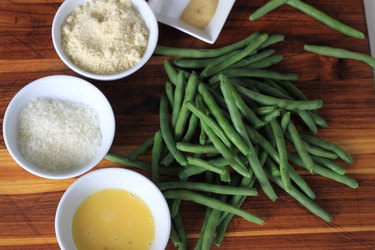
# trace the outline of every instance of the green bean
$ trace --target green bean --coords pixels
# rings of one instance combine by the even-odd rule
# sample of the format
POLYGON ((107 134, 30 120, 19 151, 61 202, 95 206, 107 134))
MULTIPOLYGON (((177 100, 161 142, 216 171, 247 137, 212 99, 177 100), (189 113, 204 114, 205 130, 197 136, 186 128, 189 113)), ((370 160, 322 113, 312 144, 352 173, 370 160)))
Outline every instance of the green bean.
POLYGON ((152 181, 155 183, 159 182, 159 163, 162 145, 162 139, 161 135, 160 130, 156 132, 154 136, 154 144, 152 150, 151 172, 152 176, 152 181))
POLYGON ((227 148, 225 146, 222 142, 205 122, 202 124, 205 131, 212 142, 221 154, 228 162, 235 171, 242 175, 246 177, 250 176, 249 170, 240 163, 243 163, 239 160, 236 160, 237 157, 227 148))
POLYGON ((350 51, 345 49, 339 48, 335 48, 326 46, 308 45, 304 45, 304 50, 313 53, 326 56, 330 56, 338 58, 349 59, 358 60, 363 62, 367 64, 373 68, 375 68, 375 58, 372 57, 368 55, 362 53, 350 51))
POLYGON ((129 161, 133 161, 137 159, 137 158, 143 154, 153 145, 154 141, 154 137, 151 137, 151 138, 147 140, 142 144, 134 150, 128 154, 127 158, 129 161))
POLYGON ((259 160, 261 165, 263 166, 268 158, 268 153, 266 151, 262 151, 262 153, 260 155, 259 160))
POLYGON ((281 119, 281 125, 283 133, 284 134, 286 130, 290 120, 291 113, 288 111, 289 112, 285 112, 281 119))
POLYGON ((277 8, 285 4, 288 0, 271 0, 269 1, 261 7, 257 9, 254 13, 249 16, 249 20, 254 21, 260 18, 277 8))
MULTIPOLYGON (((279 155, 269 142, 269 141, 264 138, 259 132, 252 128, 248 127, 247 128, 250 136, 255 137, 259 144, 268 154, 275 162, 279 163, 280 161, 279 155)), ((315 198, 315 194, 314 193, 304 180, 295 172, 293 168, 289 165, 289 173, 291 178, 309 197, 313 199, 315 198)))
POLYGON ((261 49, 262 49, 270 46, 277 43, 284 41, 285 37, 285 35, 277 34, 275 35, 268 36, 270 37, 258 48, 261 49))
POLYGON ((174 87, 170 80, 168 80, 165 85, 165 89, 166 95, 168 99, 169 105, 170 103, 171 108, 173 108, 174 96, 174 87))
POLYGON ((329 169, 341 175, 344 175, 345 173, 345 169, 344 169, 332 161, 328 159, 322 157, 316 156, 312 156, 313 161, 316 162, 316 163, 328 168, 329 169))
POLYGON ((222 174, 222 173, 227 170, 225 168, 216 166, 212 164, 207 161, 200 158, 190 157, 188 155, 187 160, 189 165, 192 166, 197 166, 204 169, 218 174, 222 174))
POLYGON ((171 83, 173 83, 175 86, 177 83, 177 76, 178 74, 176 70, 175 69, 168 60, 164 60, 164 63, 163 61, 165 72, 166 72, 171 83))
POLYGON ((275 110, 271 112, 272 113, 266 114, 264 117, 263 115, 262 121, 265 123, 263 124, 267 124, 271 122, 276 119, 276 118, 280 116, 281 113, 280 110, 275 110))
MULTIPOLYGON (((235 215, 226 213, 225 215, 227 216, 223 217, 222 217, 221 221, 217 228, 216 236, 214 240, 214 244, 218 247, 220 246, 223 239, 224 239, 225 233, 229 224, 235 215)), ((239 207, 243 204, 246 199, 245 197, 241 197, 237 204, 236 203, 237 207, 239 207)))
POLYGON ((189 72, 183 69, 179 69, 178 67, 177 72, 179 72, 177 73, 182 72, 183 76, 184 74, 184 79, 187 80, 190 78, 191 72, 189 72))
POLYGON ((271 185, 268 180, 266 175, 258 158, 257 155, 253 154, 253 155, 248 156, 248 158, 250 165, 252 168, 259 183, 260 183, 261 187, 264 192, 268 197, 270 199, 274 202, 277 198, 277 196, 271 185))
POLYGON ((227 54, 220 57, 216 58, 204 68, 199 76, 200 80, 201 79, 205 77, 204 75, 208 72, 210 72, 216 69, 217 69, 218 66, 231 60, 232 57, 241 53, 243 53, 243 50, 239 51, 233 51, 227 54))
POLYGON ((267 161, 267 163, 269 171, 270 172, 272 176, 280 177, 281 175, 280 170, 273 161, 274 160, 269 159, 269 161, 267 161))
MULTIPOLYGON (((226 111, 227 109, 226 103, 225 103, 224 99, 220 93, 213 88, 208 86, 206 86, 210 93, 214 98, 215 102, 216 101, 220 108, 221 108, 226 111)), ((218 86, 220 85, 218 81, 218 86)))
MULTIPOLYGON (((324 177, 331 179, 355 189, 358 187, 358 182, 354 179, 345 175, 342 175, 335 172, 331 170, 316 164, 314 164, 314 173, 318 174, 324 177)), ((301 159, 298 155, 292 154, 288 155, 292 162, 306 169, 306 168, 301 159)))
MULTIPOLYGON (((298 80, 299 75, 296 73, 281 73, 269 70, 261 69, 254 69, 247 67, 242 68, 230 69, 222 73, 228 77, 249 77, 262 78, 266 78, 284 80, 298 80)), ((214 76, 209 79, 210 84, 212 84, 216 82, 218 82, 218 80, 217 76, 214 76)))
POLYGON ((185 189, 198 191, 214 193, 219 194, 233 195, 256 196, 258 195, 256 190, 255 188, 243 187, 224 186, 224 185, 211 184, 202 182, 165 182, 163 183, 158 183, 158 186, 160 190, 165 191, 163 190, 178 189, 185 189))
MULTIPOLYGON (((207 140, 207 136, 203 128, 202 123, 204 121, 200 120, 200 127, 199 142, 201 145, 205 145, 207 140)), ((201 95, 199 99, 198 97, 197 100, 196 105, 198 109, 204 113, 204 114, 209 115, 209 114, 203 101, 201 97, 201 95)), ((228 143, 229 143, 229 139, 228 138, 228 143)), ((227 144, 229 145, 231 144, 227 144)))
POLYGON ((182 137, 186 123, 189 118, 189 114, 190 112, 188 108, 186 106, 186 102, 188 101, 192 102, 195 100, 196 92, 198 84, 198 79, 197 75, 194 71, 190 76, 186 87, 184 98, 176 123, 175 128, 175 136, 178 141, 181 137, 182 137))
POLYGON ((216 199, 199 194, 191 191, 181 190, 171 190, 163 192, 165 199, 177 199, 191 201, 195 203, 199 204, 218 210, 231 213, 241 217, 250 222, 261 225, 264 223, 263 219, 249 212, 242 210, 223 202, 216 199))
POLYGON ((276 141, 272 131, 272 129, 269 123, 267 123, 264 127, 263 129, 264 131, 265 136, 271 144, 273 148, 276 148, 276 141))
MULTIPOLYGON (((216 246, 220 246, 222 240, 223 240, 225 232, 227 228, 227 227, 234 216, 234 215, 227 212, 222 214, 222 218, 221 216, 219 227, 218 225, 216 237, 214 243, 216 246)), ((242 196, 236 195, 231 197, 230 204, 238 208, 240 208, 246 199, 246 196, 242 196)), ((250 188, 254 186, 255 178, 253 174, 250 178, 242 178, 241 182, 238 186, 248 187, 250 188)))
POLYGON ((172 241, 175 247, 179 247, 182 243, 180 239, 180 237, 177 232, 175 228, 174 223, 171 223, 171 231, 170 238, 172 241))
POLYGON ((303 92, 298 89, 294 84, 288 81, 287 81, 280 80, 276 82, 280 85, 287 91, 292 95, 292 97, 298 100, 303 100, 307 101, 308 99, 303 93, 303 92))
POLYGON ((275 149, 268 140, 263 137, 258 131, 248 126, 246 127, 249 135, 252 141, 257 141, 258 145, 260 145, 268 154, 273 159, 277 162, 280 162, 279 156, 276 150, 275 149))
POLYGON ((196 116, 202 121, 206 123, 214 132, 227 147, 231 147, 231 143, 227 136, 222 129, 213 119, 208 116, 201 110, 200 110, 190 102, 188 100, 186 103, 187 108, 196 116))
POLYGON ((346 152, 343 149, 336 145, 325 140, 315 137, 304 134, 302 134, 300 135, 303 140, 312 145, 314 145, 333 152, 339 157, 346 162, 350 164, 353 162, 352 157, 346 152))
POLYGON ((174 63, 175 66, 188 69, 199 69, 207 67, 209 64, 216 60, 222 60, 226 58, 232 54, 233 53, 237 53, 237 51, 233 51, 226 54, 220 55, 222 56, 212 58, 204 59, 183 59, 175 60, 174 63))
POLYGON ((252 54, 251 54, 240 61, 228 67, 228 69, 233 68, 239 68, 247 66, 250 64, 255 63, 274 54, 276 50, 272 49, 268 49, 258 53, 252 54))
POLYGON ((280 108, 286 109, 289 110, 313 110, 321 108, 323 106, 323 102, 321 100, 307 101, 298 101, 282 99, 272 97, 264 95, 248 89, 241 86, 236 86, 237 90, 239 91, 246 96, 255 101, 261 104, 266 105, 274 105, 280 108))
POLYGON ((311 117, 315 123, 317 125, 321 127, 326 128, 328 127, 328 124, 326 120, 317 114, 313 112, 310 111, 308 112, 311 117))
POLYGON ((224 75, 220 75, 220 87, 229 112, 230 118, 235 129, 250 149, 251 147, 252 149, 252 145, 250 145, 250 140, 243 122, 241 114, 238 108, 234 99, 233 92, 234 87, 232 85, 228 78, 227 79, 224 75))
POLYGON ((249 87, 255 89, 264 94, 274 97, 282 99, 291 99, 290 97, 279 90, 270 86, 267 84, 251 79, 248 79, 230 78, 233 79, 233 82, 244 87, 249 87))
POLYGON ((196 175, 200 174, 207 171, 208 170, 198 166, 189 166, 182 169, 179 174, 179 178, 182 179, 190 177, 196 175))
POLYGON ((182 72, 179 72, 177 76, 175 94, 174 92, 174 97, 172 113, 172 118, 171 120, 172 128, 175 128, 176 124, 181 108, 184 94, 185 90, 185 86, 184 77, 182 72))
POLYGON ((250 43, 247 47, 234 55, 221 62, 217 63, 209 64, 201 73, 199 77, 202 79, 210 77, 220 72, 221 72, 230 66, 241 60, 250 54, 258 49, 261 44, 265 42, 268 38, 268 34, 262 34, 255 38, 254 42, 250 43))
MULTIPOLYGON (((209 58, 207 59, 195 59, 197 60, 191 59, 179 59, 174 61, 174 65, 181 68, 192 69, 198 69, 206 67, 206 66, 214 60, 217 58, 209 58)), ((227 54, 223 55, 224 56, 227 54)))
POLYGON ((260 107, 259 107, 255 109, 257 114, 264 115, 266 115, 276 110, 278 108, 275 106, 262 106, 260 107))
MULTIPOLYGON (((191 115, 189 121, 188 128, 186 133, 182 140, 183 141, 190 141, 194 135, 195 132, 197 127, 198 127, 199 119, 197 116, 193 115, 191 115)), ((197 95, 196 100, 196 102, 201 98, 200 95, 197 95)))
POLYGON ((105 157, 106 160, 124 165, 131 167, 135 167, 141 169, 141 170, 150 171, 151 169, 151 165, 145 162, 141 161, 134 160, 136 161, 131 161, 126 157, 116 153, 112 152, 108 152, 105 157))
POLYGON ((231 177, 229 172, 227 168, 214 165, 210 162, 208 162, 199 158, 194 158, 190 157, 189 156, 188 161, 192 165, 198 166, 204 168, 209 171, 218 173, 222 182, 229 182, 231 181, 231 177), (220 172, 215 172, 220 169, 221 169, 220 172))
POLYGON ((277 185, 281 188, 283 189, 290 195, 311 212, 326 221, 329 222, 332 220, 332 216, 319 206, 293 186, 292 185, 289 191, 285 189, 280 178, 269 175, 269 178, 277 185))
POLYGON ((178 142, 176 145, 177 149, 178 149, 181 151, 190 153, 207 154, 214 154, 218 153, 218 151, 215 147, 214 145, 205 145, 193 144, 185 142, 178 142))
MULTIPOLYGON (((143 170, 147 171, 151 171, 151 167, 149 163, 137 160, 131 161, 126 157, 116 153, 112 152, 108 152, 106 156, 105 155, 105 159, 110 161, 116 163, 124 165, 131 167, 134 167, 143 170)), ((174 176, 178 174, 179 169, 177 168, 159 168, 159 172, 162 174, 174 176)))
POLYGON ((278 83, 274 80, 270 79, 265 79, 265 83, 269 86, 273 88, 278 90, 279 92, 283 93, 284 96, 288 96, 288 98, 292 98, 292 95, 278 83))
POLYGON ((293 167, 288 164, 290 177, 297 186, 311 199, 314 200, 315 198, 316 197, 314 192, 302 177, 295 171, 293 167))
POLYGON ((161 160, 160 165, 167 167, 169 167, 175 160, 175 159, 171 152, 168 152, 166 156, 161 160))
POLYGON ((262 69, 267 68, 280 62, 284 60, 284 56, 276 54, 264 59, 254 63, 250 64, 247 66, 248 68, 257 69, 262 69))
POLYGON ((187 248, 187 241, 185 228, 184 223, 180 214, 179 213, 177 214, 172 219, 173 223, 178 234, 180 239, 180 244, 178 247, 179 250, 186 250, 187 248))
POLYGON ((198 89, 198 90, 207 106, 212 115, 214 116, 217 121, 219 125, 232 143, 240 150, 242 154, 247 155, 252 154, 252 151, 248 147, 244 141, 238 134, 219 108, 216 102, 208 90, 203 84, 199 84, 198 89))
POLYGON ((297 113, 298 115, 305 124, 313 134, 316 134, 318 130, 314 121, 311 116, 307 111, 304 111, 300 110, 302 111, 297 111, 297 113))
POLYGON ((324 150, 324 149, 317 147, 312 146, 305 142, 303 142, 303 145, 306 151, 312 155, 313 155, 330 159, 334 160, 338 158, 339 157, 335 154, 324 150))
MULTIPOLYGON (((178 216, 181 203, 181 200, 180 199, 176 199, 172 201, 171 200, 170 209, 170 214, 172 218, 178 216)), ((181 179, 182 181, 186 181, 186 179, 181 179)))
POLYGON ((255 33, 237 42, 220 48, 212 49, 196 49, 180 48, 170 47, 158 45, 155 50, 153 54, 159 55, 163 55, 180 57, 195 58, 208 58, 217 57, 235 50, 240 49, 244 47, 253 42, 258 35, 258 33, 255 33))
POLYGON ((351 37, 360 39, 364 39, 365 37, 363 33, 336 20, 329 16, 323 12, 301 1, 297 0, 288 0, 287 4, 316 19, 325 24, 333 29, 338 31, 346 35, 351 37))
MULTIPOLYGON (((252 128, 248 127, 247 127, 249 135, 253 137, 255 137, 259 144, 275 162, 279 163, 280 161, 278 153, 276 151, 269 142, 269 141, 264 138, 259 132, 252 128)), ((295 172, 293 168, 289 165, 289 172, 291 179, 312 199, 316 198, 314 193, 304 180, 295 172)))
MULTIPOLYGON (((212 159, 209 160, 209 162, 215 165, 225 167, 223 166, 228 166, 229 164, 228 162, 224 157, 220 156, 219 157, 212 159)), ((241 159, 241 161, 244 161, 244 159, 241 159)))
POLYGON ((242 121, 242 118, 240 113, 233 98, 233 91, 234 87, 227 78, 223 74, 220 77, 221 82, 220 86, 225 100, 229 111, 232 122, 236 130, 241 137, 247 145, 247 146, 253 153, 247 156, 250 164, 263 190, 271 200, 275 200, 277 198, 275 193, 267 178, 265 173, 262 168, 259 161, 258 157, 254 154, 254 149, 252 143, 251 143, 245 127, 242 121))
MULTIPOLYGON (((283 99, 286 99, 293 100, 289 94, 285 93, 285 90, 275 82, 271 80, 270 80, 266 82, 273 86, 268 86, 258 82, 256 86, 260 91, 271 96, 283 99)), ((315 122, 312 117, 312 112, 309 112, 301 110, 296 112, 300 117, 301 119, 306 125, 314 134, 317 133, 317 128, 315 122)), ((249 83, 249 81, 246 82, 249 83)))
MULTIPOLYGON (((206 212, 199 239, 195 248, 196 249, 208 250, 211 249, 211 246, 220 217, 222 213, 222 211, 209 208, 207 208, 206 212)), ((227 198, 227 195, 220 195, 216 197, 222 202, 225 202, 227 198)), ((206 179, 206 181, 210 181, 207 178, 206 179)))
POLYGON ((211 245, 215 234, 215 230, 218 224, 220 216, 221 216, 222 212, 222 211, 214 209, 210 214, 208 218, 207 224, 202 236, 202 250, 209 250, 211 249, 211 245))
POLYGON ((199 238, 194 249, 196 250, 200 250, 202 249, 203 239, 203 234, 205 231, 207 227, 208 222, 211 214, 213 211, 213 209, 208 207, 207 206, 206 210, 202 226, 200 231, 199 238))
POLYGON ((277 120, 272 120, 270 123, 272 130, 273 134, 275 138, 277 149, 279 153, 280 164, 280 173, 282 182, 285 188, 285 189, 289 191, 291 187, 289 171, 288 163, 288 159, 285 140, 284 141, 284 137, 281 126, 277 120))
POLYGON ((292 121, 290 121, 287 128, 290 138, 291 136, 291 141, 292 141, 297 151, 306 167, 310 172, 311 173, 313 173, 314 169, 314 163, 312 160, 310 155, 309 154, 305 149, 303 145, 300 137, 298 132, 295 127, 292 121))
MULTIPOLYGON (((326 122, 321 117, 312 112, 308 111, 304 111, 300 110, 301 111, 297 111, 297 113, 300 117, 301 119, 306 125, 314 134, 317 133, 318 128, 317 130, 315 119, 319 124, 323 125, 322 121, 326 122)), ((300 92, 292 83, 288 82, 284 83, 286 84, 280 84, 289 88, 293 93, 291 94, 295 93, 298 98, 297 99, 307 100, 307 99, 303 94, 299 94, 300 92)), ((272 87, 276 88, 282 93, 287 94, 282 98, 287 99, 292 99, 292 98, 289 94, 285 93, 285 92, 284 88, 277 83, 271 80, 266 81, 273 86, 272 87)), ((278 97, 282 97, 279 93, 274 93, 274 96, 278 97)), ((283 122, 285 126, 285 122, 289 120, 291 118, 285 117, 286 121, 283 122)), ((284 132, 286 128, 287 127, 284 127, 284 132)))
MULTIPOLYGON (((262 83, 252 80, 248 80, 244 83, 239 85, 245 86, 245 85, 249 86, 253 86, 261 92, 270 96, 282 99, 286 99, 291 100, 293 99, 287 94, 286 94, 278 89, 271 86, 267 86, 266 84, 262 83)), ((301 111, 297 111, 297 113, 310 130, 315 134, 317 132, 317 128, 314 121, 310 115, 311 112, 300 110, 301 111)), ((264 118, 263 121, 268 120, 268 121, 273 120, 274 116, 272 116, 268 118, 264 118)), ((276 82, 275 84, 271 84, 274 86, 277 86, 276 82)), ((276 117, 277 113, 274 113, 276 117)))
POLYGON ((232 93, 235 103, 237 107, 242 115, 250 124, 256 128, 260 128, 260 127, 264 126, 264 125, 263 121, 259 119, 253 111, 253 110, 248 107, 239 94, 235 88, 233 88, 232 93))
POLYGON ((168 117, 168 103, 166 97, 162 97, 161 101, 160 102, 160 126, 163 139, 164 140, 167 147, 176 160, 183 166, 187 166, 187 161, 184 155, 176 148, 176 144, 174 138, 173 138, 171 130, 169 126, 168 117))

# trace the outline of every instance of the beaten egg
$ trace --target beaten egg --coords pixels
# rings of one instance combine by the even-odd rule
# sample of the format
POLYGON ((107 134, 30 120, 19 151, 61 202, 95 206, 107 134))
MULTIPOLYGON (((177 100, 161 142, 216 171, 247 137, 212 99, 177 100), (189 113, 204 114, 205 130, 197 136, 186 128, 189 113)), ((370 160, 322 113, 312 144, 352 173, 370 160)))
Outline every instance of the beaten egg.
POLYGON ((73 239, 78 250, 96 250, 94 249, 107 250, 133 249, 135 250, 150 249, 155 235, 155 225, 153 217, 150 210, 143 200, 130 192, 120 189, 104 189, 93 194, 84 200, 75 213, 73 220, 72 229, 73 239))

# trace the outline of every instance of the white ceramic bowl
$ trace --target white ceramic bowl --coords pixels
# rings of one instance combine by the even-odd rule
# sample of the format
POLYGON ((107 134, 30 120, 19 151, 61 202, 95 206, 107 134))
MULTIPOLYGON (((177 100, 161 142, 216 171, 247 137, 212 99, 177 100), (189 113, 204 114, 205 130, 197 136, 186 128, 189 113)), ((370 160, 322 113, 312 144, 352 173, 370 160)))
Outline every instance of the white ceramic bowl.
POLYGON ((170 212, 166 201, 159 189, 148 179, 142 175, 130 170, 118 168, 103 168, 105 169, 96 170, 84 175, 78 179, 66 190, 61 199, 57 208, 55 219, 55 229, 57 240, 62 250, 72 250, 76 249, 72 235, 72 220, 77 209, 84 200, 90 195, 98 191, 105 189, 122 189, 134 194, 144 201, 150 210, 153 216, 155 225, 155 237, 150 250, 164 250, 169 240, 171 225, 170 212))
POLYGON ((75 65, 64 53, 61 43, 61 29, 67 17, 73 12, 75 8, 91 0, 65 0, 61 5, 55 15, 52 26, 52 38, 55 50, 62 61, 71 69, 77 73, 86 77, 93 79, 107 81, 120 79, 132 74, 138 70, 149 60, 153 53, 156 47, 159 33, 157 20, 153 12, 145 0, 132 0, 133 6, 141 15, 149 32, 148 44, 145 52, 141 60, 138 64, 131 68, 122 72, 114 74, 109 75, 105 75, 95 74, 84 70, 75 65))
POLYGON ((21 167, 33 174, 42 177, 52 179, 62 179, 74 177, 82 174, 91 169, 101 161, 109 150, 113 142, 115 131, 115 121, 113 112, 109 102, 102 92, 93 85, 86 81, 76 77, 59 75, 41 78, 30 83, 20 90, 13 98, 9 104, 5 113, 3 121, 3 134, 6 147, 13 158, 21 167), (18 147, 18 134, 17 125, 20 112, 29 102, 38 97, 43 97, 56 98, 69 101, 78 102, 89 105, 97 111, 99 117, 102 140, 101 145, 98 151, 92 159, 84 165, 74 168, 58 171, 54 171, 38 167, 25 160, 18 147))

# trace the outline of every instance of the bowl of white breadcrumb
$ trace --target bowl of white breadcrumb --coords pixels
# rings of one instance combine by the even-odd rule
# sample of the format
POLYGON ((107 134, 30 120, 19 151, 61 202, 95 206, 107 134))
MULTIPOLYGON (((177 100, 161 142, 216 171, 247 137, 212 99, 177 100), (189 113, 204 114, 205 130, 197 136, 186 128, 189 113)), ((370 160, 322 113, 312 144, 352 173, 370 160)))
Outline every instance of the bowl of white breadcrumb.
POLYGON ((145 0, 65 0, 61 5, 55 15, 52 26, 52 38, 55 49, 59 57, 70 69, 83 76, 93 79, 107 81, 120 79, 128 76, 140 69, 151 57, 156 47, 159 33, 157 20, 153 12, 145 0))
POLYGON ((115 131, 115 120, 113 111, 109 102, 102 92, 92 84, 82 79, 73 76, 55 75, 38 79, 26 85, 13 97, 6 110, 3 121, 3 133, 5 144, 11 156, 24 169, 37 176, 50 179, 65 179, 78 176, 92 169, 105 157, 113 142, 115 131))

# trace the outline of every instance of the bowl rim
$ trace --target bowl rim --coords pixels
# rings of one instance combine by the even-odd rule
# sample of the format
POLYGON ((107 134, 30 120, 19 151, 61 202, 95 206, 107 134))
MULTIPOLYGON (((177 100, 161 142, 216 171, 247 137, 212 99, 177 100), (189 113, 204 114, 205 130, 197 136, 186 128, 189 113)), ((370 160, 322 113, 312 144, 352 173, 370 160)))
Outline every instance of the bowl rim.
MULTIPOLYGON (((159 35, 159 31, 158 22, 154 13, 151 8, 146 1, 142 0, 132 0, 133 6, 138 12, 141 16, 145 24, 148 29, 149 33, 148 41, 146 49, 139 63, 128 69, 122 72, 117 73, 113 74, 104 75, 92 73, 82 69, 77 66, 67 57, 62 49, 61 45, 58 41, 57 35, 61 35, 61 29, 58 25, 57 22, 61 19, 66 7, 73 3, 76 3, 76 7, 82 5, 74 0, 65 0, 60 6, 55 14, 52 24, 51 33, 53 45, 56 52, 58 56, 64 63, 68 67, 75 72, 81 75, 92 79, 105 81, 109 81, 121 79, 126 77, 136 72, 147 63, 153 54, 156 48, 158 40, 159 35), (147 17, 142 15, 138 9, 134 4, 134 2, 137 2, 137 6, 139 6, 147 12, 147 17)), ((84 0, 86 3, 92 0, 84 0)))
MULTIPOLYGON (((169 240, 171 229, 171 221, 170 212, 167 201, 158 187, 149 179, 140 173, 129 169, 116 167, 109 167, 107 168, 103 168, 92 171, 83 175, 73 182, 65 191, 60 200, 56 209, 54 225, 56 237, 59 245, 62 250, 66 249, 62 237, 62 233, 60 230, 61 223, 67 223, 67 218, 62 218, 64 209, 70 198, 77 192, 79 192, 79 187, 90 181, 97 176, 100 176, 106 174, 113 174, 118 178, 121 174, 126 179, 132 178, 139 180, 139 182, 150 187, 149 192, 153 194, 153 197, 156 197, 158 202, 157 206, 165 213, 161 215, 166 217, 166 221, 157 224, 155 219, 159 214, 154 214, 149 204, 140 194, 136 194, 149 208, 154 218, 155 226, 155 237, 160 237, 157 239, 161 246, 157 246, 153 245, 152 250, 159 249, 164 249, 167 245, 169 240), (156 230, 162 230, 162 232, 158 231, 158 235, 156 230)), ((75 204, 77 208, 75 210, 79 207, 86 198, 99 191, 106 189, 120 189, 131 192, 125 188, 109 187, 113 185, 108 185, 108 187, 100 188, 95 191, 86 191, 86 195, 80 195, 79 199, 82 201, 78 204, 75 204)), ((111 180, 107 179, 101 183, 111 183, 111 180)), ((71 219, 72 221, 75 213, 75 211, 71 219)))
MULTIPOLYGON (((14 95, 12 99, 9 103, 5 111, 3 119, 2 129, 4 142, 7 149, 9 153, 15 162, 25 170, 30 173, 36 176, 48 179, 66 179, 78 176, 83 174, 95 167, 104 157, 109 150, 113 142, 115 134, 116 127, 115 123, 115 119, 113 110, 108 100, 104 94, 95 86, 89 82, 85 80, 78 77, 66 75, 53 75, 49 76, 46 76, 35 80, 27 84, 23 87, 14 95), (86 88, 91 88, 95 93, 99 95, 104 103, 108 109, 108 114, 111 118, 110 124, 111 130, 108 134, 108 142, 111 142, 107 145, 103 145, 105 153, 102 153, 103 157, 98 158, 95 162, 93 158, 85 167, 74 169, 71 171, 66 171, 63 173, 56 172, 44 171, 38 171, 21 161, 15 152, 14 148, 11 146, 10 141, 7 129, 10 125, 9 124, 10 117, 14 115, 13 112, 16 107, 18 101, 22 98, 24 94, 41 85, 46 81, 55 79, 54 78, 66 79, 71 81, 72 79, 76 82, 78 82, 86 88)), ((38 95, 40 96, 49 97, 44 95, 38 95)))

